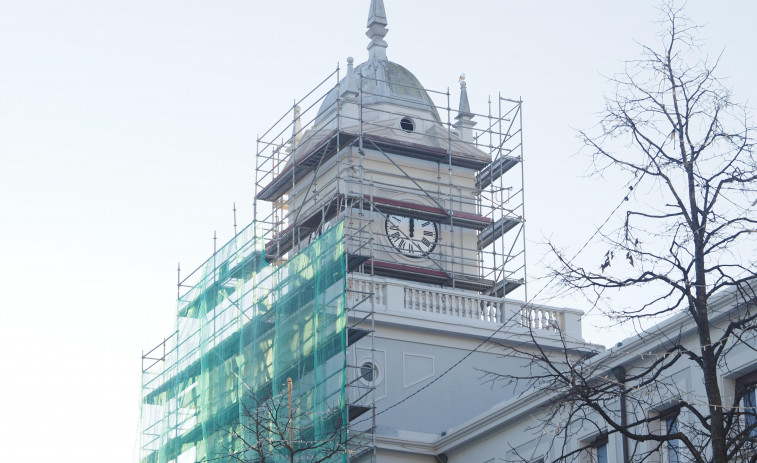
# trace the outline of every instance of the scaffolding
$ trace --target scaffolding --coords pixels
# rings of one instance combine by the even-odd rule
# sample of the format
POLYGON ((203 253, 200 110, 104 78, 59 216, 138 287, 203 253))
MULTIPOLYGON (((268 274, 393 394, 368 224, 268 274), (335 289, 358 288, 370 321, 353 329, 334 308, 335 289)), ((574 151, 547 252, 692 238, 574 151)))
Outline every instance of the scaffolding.
POLYGON ((339 223, 281 266, 273 267, 266 262, 258 231, 253 223, 220 249, 201 267, 178 285, 191 287, 179 297, 177 330, 159 345, 143 355, 143 378, 141 420, 141 462, 259 461, 262 453, 268 461, 290 461, 290 452, 309 455, 310 461, 346 462, 351 447, 358 440, 346 438, 346 424, 350 411, 345 394, 347 336, 345 306, 345 275, 342 227, 339 223), (284 431, 278 434, 270 423, 284 431), (281 400, 289 393, 289 401, 281 400))
POLYGON ((336 221, 345 219, 345 248, 355 268, 364 275, 383 275, 476 292, 485 295, 526 299, 522 122, 522 101, 498 97, 489 100, 486 114, 472 113, 467 107, 467 91, 464 110, 452 108, 450 91, 436 92, 414 85, 368 76, 350 66, 343 80, 338 68, 280 118, 278 123, 258 138, 255 214, 262 227, 267 257, 272 263, 284 262, 288 253, 302 248, 336 221), (398 216, 437 223, 445 239, 439 239, 428 254, 417 250, 415 258, 396 266, 388 257, 398 251, 386 237, 386 219, 398 216), (445 101, 445 106, 437 106, 418 95, 429 94, 445 101), (390 86, 393 91, 381 93, 381 86, 390 86), (351 72, 358 82, 349 83, 351 72))
POLYGON ((272 127, 257 138, 254 215, 260 226, 267 260, 274 265, 284 265, 289 256, 313 242, 336 223, 344 224, 345 267, 347 272, 347 319, 352 335, 347 353, 347 398, 352 407, 350 424, 362 413, 372 414, 358 420, 357 432, 370 434, 375 428, 375 391, 373 387, 375 303, 383 295, 375 277, 393 278, 480 295, 527 299, 523 176, 522 101, 501 97, 489 98, 485 115, 471 112, 463 81, 459 108, 452 108, 450 91, 436 92, 423 88, 414 77, 398 65, 384 60, 385 71, 377 72, 369 62, 354 69, 350 59, 345 73, 338 67, 280 117, 272 127), (400 219, 410 220, 411 238, 414 224, 435 224, 427 247, 412 240, 392 242, 389 228, 400 219), (431 95, 445 105, 434 105, 431 95))
MULTIPOLYGON (((340 445, 323 461, 375 459, 376 399, 375 304, 387 302, 377 278, 393 278, 422 287, 448 287, 461 294, 526 298, 522 123, 522 101, 497 97, 483 114, 471 112, 463 82, 459 108, 452 108, 450 91, 436 92, 424 89, 410 73, 392 62, 372 60, 353 69, 351 60, 345 73, 339 67, 291 107, 271 128, 257 138, 254 221, 194 272, 180 280, 177 331, 143 356, 141 460, 147 463, 177 463, 217 459, 255 461, 256 442, 262 442, 272 461, 286 461, 286 438, 256 435, 252 420, 261 410, 298 409, 297 419, 289 418, 283 426, 300 433, 289 437, 290 447, 310 452, 308 461, 320 460, 305 444, 328 440, 340 445), (275 406, 283 396, 288 378, 292 378, 294 405, 275 406), (414 230, 430 235, 413 239, 414 230), (369 66, 385 66, 381 73, 369 66), (431 96, 445 104, 435 105, 431 96)), ((451 314, 453 299, 441 295, 436 307, 451 314)), ((485 305, 471 309, 471 316, 487 319, 485 305)))

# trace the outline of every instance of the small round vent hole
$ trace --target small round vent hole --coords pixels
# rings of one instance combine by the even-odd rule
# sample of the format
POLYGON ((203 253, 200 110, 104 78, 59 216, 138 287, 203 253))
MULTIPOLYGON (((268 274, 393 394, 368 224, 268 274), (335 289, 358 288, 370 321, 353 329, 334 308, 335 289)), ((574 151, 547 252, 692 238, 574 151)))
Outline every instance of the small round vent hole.
POLYGON ((375 380, 378 375, 378 369, 374 364, 370 362, 366 362, 361 366, 360 370, 361 378, 367 382, 371 382, 375 380))
POLYGON ((407 118, 402 118, 400 122, 400 125, 403 130, 407 132, 413 132, 415 128, 415 124, 414 123, 411 119, 407 118))

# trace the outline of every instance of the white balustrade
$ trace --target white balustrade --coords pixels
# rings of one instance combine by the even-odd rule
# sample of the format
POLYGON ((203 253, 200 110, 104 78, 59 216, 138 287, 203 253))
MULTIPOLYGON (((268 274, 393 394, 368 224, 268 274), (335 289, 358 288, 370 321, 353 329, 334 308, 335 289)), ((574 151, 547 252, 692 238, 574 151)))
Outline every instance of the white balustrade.
POLYGON ((564 325, 563 320, 563 314, 555 309, 549 308, 527 307, 523 307, 520 312, 521 316, 521 325, 533 329, 538 330, 557 331, 563 329, 564 325))
POLYGON ((365 278, 349 278, 347 281, 347 302, 349 307, 354 308, 359 305, 366 302, 370 303, 370 298, 372 295, 374 304, 381 306, 386 305, 386 285, 382 282, 373 282, 369 279, 365 278))
POLYGON ((580 319, 582 313, 576 310, 530 305, 518 301, 482 295, 466 291, 438 288, 377 277, 373 279, 367 276, 352 274, 348 280, 348 302, 353 306, 373 295, 376 312, 391 313, 401 311, 414 312, 442 320, 457 319, 467 319, 499 324, 511 323, 534 330, 552 332, 561 331, 576 337, 581 336, 580 319))
POLYGON ((440 315, 440 316, 466 318, 500 323, 504 322, 504 315, 505 301, 501 299, 450 291, 413 287, 404 287, 404 305, 405 309, 440 315))

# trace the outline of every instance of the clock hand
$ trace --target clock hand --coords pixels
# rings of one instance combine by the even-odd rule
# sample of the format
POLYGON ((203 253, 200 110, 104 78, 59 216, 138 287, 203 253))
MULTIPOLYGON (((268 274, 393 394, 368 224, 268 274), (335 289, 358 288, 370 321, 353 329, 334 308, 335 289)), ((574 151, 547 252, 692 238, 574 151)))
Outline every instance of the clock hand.
MULTIPOLYGON (((409 222, 406 235, 404 227, 400 227, 393 221, 395 217, 391 215, 385 215, 387 223, 394 232, 389 238, 395 248, 401 251, 405 248, 405 240, 407 240, 407 250, 414 253, 417 252, 422 256, 428 255, 429 249, 424 251, 420 241, 414 239, 414 218, 407 218, 409 222)), ((425 242, 423 244, 427 246, 431 244, 429 241, 427 245, 425 242)))

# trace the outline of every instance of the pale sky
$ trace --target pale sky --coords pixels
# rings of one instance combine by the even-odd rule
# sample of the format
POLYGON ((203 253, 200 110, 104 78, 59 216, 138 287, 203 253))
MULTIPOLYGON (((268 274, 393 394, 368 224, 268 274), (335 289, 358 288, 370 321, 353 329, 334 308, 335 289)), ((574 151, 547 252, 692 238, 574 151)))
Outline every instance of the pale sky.
MULTIPOLYGON (((3 356, 0 409, 3 461, 132 462, 136 459, 141 353, 174 331, 177 262, 188 270, 200 264, 212 252, 214 230, 222 243, 232 237, 232 204, 236 201, 240 225, 252 220, 252 185, 256 134, 264 132, 288 107, 350 55, 359 63, 367 58, 365 30, 369 0, 284 1, 224 0, 0 0, 0 216, 2 221, 0 277, 3 298, 0 340, 3 356)), ((473 112, 484 112, 488 94, 524 99, 527 237, 530 275, 544 272, 542 243, 548 238, 576 250, 623 197, 622 182, 586 178, 590 160, 579 153, 576 129, 592 127, 602 106, 602 92, 608 89, 605 76, 622 70, 622 60, 638 57, 639 42, 657 45, 654 1, 385 0, 389 23, 388 58, 410 69, 427 88, 457 92, 457 77, 465 71, 473 112)), ((725 50, 720 69, 740 102, 756 103, 757 2, 745 0, 689 0, 687 11, 696 22, 708 24, 700 36, 711 56, 725 50)), ((623 334, 600 334, 590 319, 583 325, 587 339, 608 344, 619 340, 623 334)), ((582 300, 536 301, 585 307, 582 300)))

